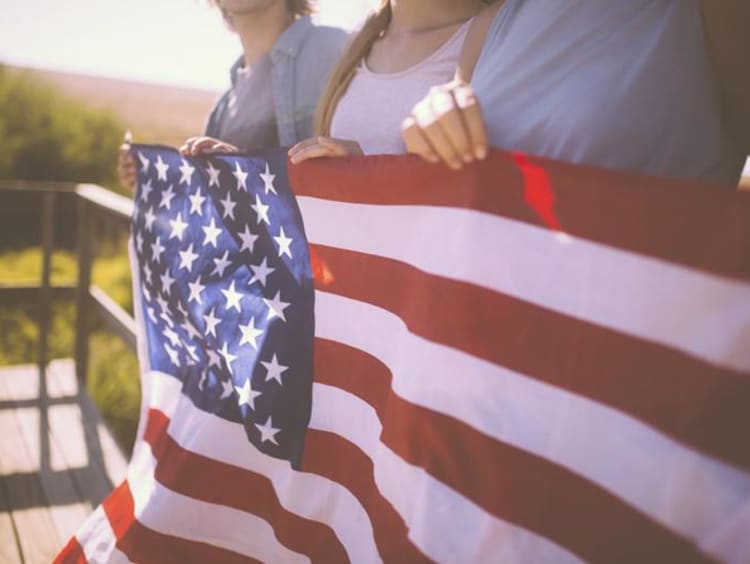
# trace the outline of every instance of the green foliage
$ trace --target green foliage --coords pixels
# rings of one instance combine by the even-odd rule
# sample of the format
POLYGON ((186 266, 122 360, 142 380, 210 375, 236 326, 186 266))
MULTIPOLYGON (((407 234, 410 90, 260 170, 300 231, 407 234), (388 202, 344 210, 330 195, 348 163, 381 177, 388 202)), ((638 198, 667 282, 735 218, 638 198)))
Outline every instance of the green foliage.
POLYGON ((41 80, 21 71, 9 69, 0 63, 0 136, 3 140, 3 149, 0 153, 0 179, 55 180, 100 183, 114 183, 117 148, 121 141, 122 126, 110 112, 92 109, 80 102, 64 96, 41 80))

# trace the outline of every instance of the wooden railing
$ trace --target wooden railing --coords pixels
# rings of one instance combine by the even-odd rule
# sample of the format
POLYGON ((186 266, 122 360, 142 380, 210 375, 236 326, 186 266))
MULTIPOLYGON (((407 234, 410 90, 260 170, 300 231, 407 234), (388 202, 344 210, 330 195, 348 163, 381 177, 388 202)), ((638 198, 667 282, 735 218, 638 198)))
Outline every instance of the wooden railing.
POLYGON ((75 344, 74 354, 77 378, 82 383, 86 382, 89 351, 88 346, 92 315, 96 315, 108 328, 134 351, 136 347, 135 324, 133 318, 100 288, 91 284, 91 273, 101 221, 113 222, 125 232, 129 227, 133 208, 133 201, 93 184, 50 183, 11 181, 0 181, 0 205, 15 193, 38 195, 41 205, 41 236, 42 258, 41 279, 39 284, 7 284, 0 281, 0 304, 26 304, 36 302, 39 333, 39 351, 37 361, 42 372, 49 359, 48 347, 53 299, 67 299, 76 301, 75 344), (51 285, 51 260, 55 246, 54 242, 56 211, 60 200, 66 198, 76 199, 78 279, 76 285, 51 285))

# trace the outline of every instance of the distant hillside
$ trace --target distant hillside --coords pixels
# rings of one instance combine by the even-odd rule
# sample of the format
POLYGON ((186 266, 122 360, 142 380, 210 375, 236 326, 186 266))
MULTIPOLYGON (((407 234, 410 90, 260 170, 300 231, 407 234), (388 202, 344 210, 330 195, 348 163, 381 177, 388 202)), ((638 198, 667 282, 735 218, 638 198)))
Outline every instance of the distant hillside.
POLYGON ((28 72, 45 80, 70 95, 80 99, 94 107, 110 109, 132 130, 135 142, 151 142, 178 145, 188 137, 202 133, 208 113, 218 96, 216 92, 196 90, 67 73, 34 69, 15 69, 28 72))

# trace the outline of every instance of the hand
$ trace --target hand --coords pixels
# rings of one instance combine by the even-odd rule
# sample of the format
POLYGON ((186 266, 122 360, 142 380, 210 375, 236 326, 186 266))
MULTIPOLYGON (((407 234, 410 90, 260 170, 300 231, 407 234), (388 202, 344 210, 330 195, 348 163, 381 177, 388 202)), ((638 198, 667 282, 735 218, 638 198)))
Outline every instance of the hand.
POLYGON ((179 150, 183 156, 197 156, 202 154, 223 153, 234 153, 239 152, 238 148, 228 143, 210 137, 202 136, 200 137, 192 137, 186 140, 179 150))
POLYGON ((119 182, 122 187, 129 190, 130 192, 134 192, 137 180, 136 164, 131 152, 130 144, 124 143, 119 148, 117 168, 117 173, 119 182))
POLYGON ((349 140, 333 139, 325 137, 314 137, 298 143, 290 149, 288 154, 293 165, 309 159, 323 157, 329 157, 360 156, 364 154, 361 148, 357 142, 349 140))
POLYGON ((455 80, 449 83, 432 88, 427 96, 414 107, 412 114, 402 123, 402 137, 408 152, 417 154, 432 163, 443 162, 456 171, 464 165, 486 157, 488 149, 487 135, 478 101, 470 85, 460 80, 455 80))

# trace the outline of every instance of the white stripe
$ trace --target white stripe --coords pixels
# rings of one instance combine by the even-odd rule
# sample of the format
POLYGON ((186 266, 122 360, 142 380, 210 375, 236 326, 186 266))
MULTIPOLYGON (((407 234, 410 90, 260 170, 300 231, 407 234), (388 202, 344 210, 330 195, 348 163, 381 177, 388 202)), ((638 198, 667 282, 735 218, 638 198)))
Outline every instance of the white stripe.
MULTIPOLYGON (((364 509, 356 498, 344 487, 321 476, 292 470, 288 463, 262 454, 249 442, 242 426, 211 415, 195 407, 189 400, 181 395, 169 427, 169 435, 183 448, 197 454, 265 476, 270 480, 282 506, 287 510, 305 518, 321 522, 329 526, 339 539, 353 562, 380 562, 370 521, 364 509)), ((152 372, 151 379, 174 379, 166 375, 152 372)))
POLYGON ((382 426, 373 408, 357 397, 341 389, 321 384, 313 384, 313 409, 309 428, 337 434, 359 447, 373 462, 378 490, 394 507, 408 526, 410 540, 424 553, 437 562, 527 562, 552 563, 579 562, 578 558, 563 548, 540 536, 497 518, 428 474, 422 469, 406 462, 380 441, 382 426))
POLYGON ((116 537, 102 506, 99 506, 87 519, 76 533, 76 537, 84 552, 87 561, 91 564, 127 564, 130 560, 116 548, 116 537))
POLYGON ((133 460, 129 469, 128 481, 133 496, 135 516, 140 523, 153 530, 168 535, 208 544, 267 562, 306 563, 310 559, 305 556, 292 551, 279 543, 271 526, 264 520, 256 516, 230 507, 204 502, 175 492, 163 486, 154 479, 156 461, 147 443, 139 442, 134 449, 133 460))
POLYGON ((689 448, 631 417, 598 403, 442 345, 430 342, 409 332, 402 320, 383 309, 361 302, 322 292, 316 292, 316 335, 362 350, 383 362, 391 372, 393 391, 406 400, 463 421, 490 436, 563 466, 599 485, 670 528, 688 537, 699 538, 737 510, 742 502, 750 496, 750 475, 689 448))
POLYGON ((750 372, 750 285, 568 236, 560 236, 542 228, 476 211, 435 207, 358 205, 299 197, 309 242, 391 258, 408 263, 426 272, 482 286, 587 321, 679 349, 715 364, 750 372))

